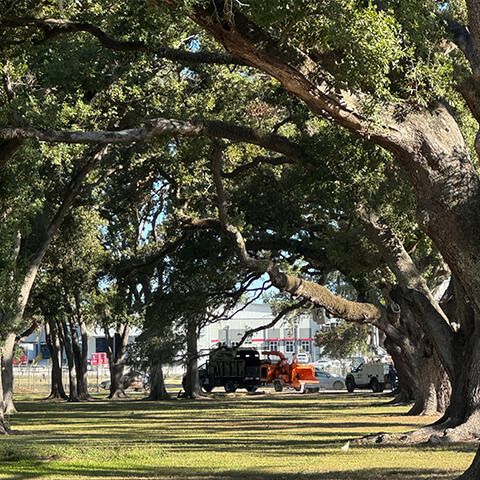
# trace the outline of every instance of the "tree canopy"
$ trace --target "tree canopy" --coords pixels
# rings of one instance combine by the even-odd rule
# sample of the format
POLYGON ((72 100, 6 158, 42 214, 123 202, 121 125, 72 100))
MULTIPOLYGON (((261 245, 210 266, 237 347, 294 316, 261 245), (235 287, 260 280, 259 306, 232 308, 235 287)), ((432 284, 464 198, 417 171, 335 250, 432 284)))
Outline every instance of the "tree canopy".
MULTIPOLYGON (((109 243, 119 287, 128 285, 131 299, 148 304, 149 290, 161 286, 160 264, 171 269, 168 280, 192 268, 203 287, 201 245, 188 242, 210 239, 212 262, 224 258, 215 248, 221 245, 236 253, 235 272, 241 264, 246 276, 267 274, 273 286, 326 309, 328 313, 360 324, 373 323, 383 330, 399 353, 412 356, 420 342, 440 363, 453 388, 451 403, 437 429, 445 440, 478 435, 478 411, 480 283, 478 141, 480 48, 480 10, 476 2, 420 0, 396 1, 232 1, 157 0, 149 2, 3 2, 0 11, 3 81, 0 93, 1 265, 2 330, 19 329, 30 292, 48 247, 70 210, 100 211, 99 234, 109 243), (325 287, 326 274, 339 270, 356 288, 359 301, 341 298, 325 287), (455 309, 448 310, 433 297, 429 288, 450 272, 455 286, 455 309), (423 335, 413 335, 416 324, 423 335)), ((463 478, 475 478, 480 464, 480 454, 463 478)), ((216 278, 218 268, 207 274, 216 278)))

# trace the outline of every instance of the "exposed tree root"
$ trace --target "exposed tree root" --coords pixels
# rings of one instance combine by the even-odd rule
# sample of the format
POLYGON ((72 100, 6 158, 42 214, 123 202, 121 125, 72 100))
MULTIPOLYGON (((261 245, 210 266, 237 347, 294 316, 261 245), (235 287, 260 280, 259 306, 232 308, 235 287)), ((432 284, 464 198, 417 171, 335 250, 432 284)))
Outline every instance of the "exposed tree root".
POLYGON ((43 400, 49 401, 62 400, 68 400, 68 396, 67 395, 63 395, 59 393, 52 393, 47 397, 43 400))
POLYGON ((10 415, 18 413, 18 412, 13 403, 9 403, 7 407, 5 408, 4 413, 5 414, 10 415))
POLYGON ((420 443, 445 444, 461 442, 472 442, 480 440, 480 430, 478 427, 478 418, 472 415, 469 420, 459 425, 454 420, 450 419, 438 424, 429 425, 414 431, 398 434, 390 434, 383 432, 366 436, 354 441, 359 444, 400 443, 416 444, 420 443))
POLYGON ((120 390, 116 390, 112 395, 111 393, 108 397, 109 400, 120 400, 124 399, 129 398, 129 397, 123 389, 118 389, 120 390))
POLYGON ((9 427, 6 425, 4 420, 2 419, 0 422, 0 436, 8 435, 12 433, 9 427))

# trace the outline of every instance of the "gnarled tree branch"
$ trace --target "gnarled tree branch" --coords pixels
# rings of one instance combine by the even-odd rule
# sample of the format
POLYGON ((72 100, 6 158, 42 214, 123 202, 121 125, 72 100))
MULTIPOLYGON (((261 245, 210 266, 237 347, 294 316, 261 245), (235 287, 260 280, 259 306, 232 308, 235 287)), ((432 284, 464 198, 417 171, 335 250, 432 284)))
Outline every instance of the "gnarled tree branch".
POLYGON ((237 256, 242 265, 252 271, 268 275, 273 286, 294 296, 300 296, 325 309, 335 316, 362 324, 367 323, 375 324, 385 319, 387 311, 383 308, 372 304, 354 302, 346 300, 333 294, 321 285, 282 272, 274 262, 270 260, 257 259, 250 256, 247 250, 244 239, 240 231, 230 223, 228 216, 228 204, 222 178, 222 149, 217 146, 214 150, 211 164, 218 200, 219 221, 223 230, 233 242, 237 256))
POLYGON ((183 121, 185 120, 159 118, 150 121, 143 126, 138 128, 118 130, 93 131, 89 132, 81 131, 50 131, 30 127, 24 128, 0 128, 0 139, 15 141, 22 141, 28 139, 32 139, 49 143, 96 144, 118 144, 148 141, 161 136, 181 136, 194 137, 205 136, 213 138, 222 138, 237 142, 244 142, 254 144, 282 154, 297 162, 308 157, 307 153, 296 143, 283 136, 252 128, 215 120, 183 121))
MULTIPOLYGON (((399 128, 398 122, 395 122, 395 106, 384 104, 382 110, 382 118, 375 122, 365 116, 362 110, 365 98, 364 94, 350 90, 336 82, 334 78, 309 56, 302 52, 279 43, 275 38, 238 11, 230 9, 225 13, 224 2, 220 0, 212 0, 195 6, 191 18, 204 29, 212 34, 225 48, 230 54, 243 59, 245 63, 277 79, 285 89, 302 101, 315 113, 331 120, 361 137, 370 138, 380 145, 397 153, 402 147, 407 131, 399 128)), ((165 0, 156 0, 160 3, 165 0)))
POLYGON ((0 26, 13 28, 20 27, 38 27, 44 30, 45 37, 35 43, 44 43, 50 39, 58 36, 70 33, 86 32, 96 37, 102 46, 112 50, 128 52, 146 52, 154 54, 158 57, 177 62, 192 64, 246 65, 244 61, 232 55, 219 52, 191 51, 180 49, 176 49, 164 46, 151 47, 143 42, 135 41, 123 41, 117 40, 111 37, 105 32, 94 25, 84 22, 74 22, 63 19, 42 19, 29 17, 23 18, 11 16, 3 19, 0 23, 0 26))

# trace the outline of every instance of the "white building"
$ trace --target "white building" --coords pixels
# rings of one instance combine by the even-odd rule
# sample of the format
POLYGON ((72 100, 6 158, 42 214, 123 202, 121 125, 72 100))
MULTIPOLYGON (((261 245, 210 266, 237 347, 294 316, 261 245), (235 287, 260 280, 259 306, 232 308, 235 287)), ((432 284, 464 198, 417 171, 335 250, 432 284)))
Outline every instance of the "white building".
MULTIPOLYGON (((29 362, 34 361, 35 364, 46 364, 50 358, 50 353, 47 346, 44 327, 42 326, 23 341, 20 346, 26 350, 27 358, 29 362)), ((88 357, 89 359, 92 353, 107 352, 107 341, 104 330, 100 328, 90 329, 87 330, 88 346, 88 357)), ((136 337, 141 333, 141 330, 133 326, 130 330, 129 339, 128 343, 130 344, 135 342, 136 337)), ((113 338, 114 333, 114 329, 110 329, 110 334, 113 338)), ((63 361, 66 362, 66 356, 63 352, 63 361)))
MULTIPOLYGON (((242 346, 247 347, 253 347, 260 351, 279 351, 290 357, 294 354, 308 354, 309 361, 317 361, 320 357, 320 350, 315 343, 316 332, 321 328, 320 324, 314 321, 313 314, 309 312, 295 315, 281 320, 271 328, 254 333, 252 337, 246 340, 242 346)), ((200 351, 206 351, 220 344, 230 347, 236 346, 246 331, 268 324, 274 319, 270 306, 266 304, 248 304, 244 309, 240 308, 232 317, 206 326, 201 333, 198 346, 200 351)))
MULTIPOLYGON (((256 348, 259 352, 266 351, 280 351, 290 358, 295 354, 306 362, 314 362, 321 358, 321 350, 315 343, 316 334, 325 323, 337 323, 336 319, 327 320, 321 314, 321 310, 293 314, 282 319, 273 327, 256 332, 243 343, 243 347, 249 347, 256 348)), ((238 307, 235 314, 229 318, 207 325, 201 332, 198 344, 199 352, 206 354, 211 349, 221 344, 232 348, 237 345, 246 331, 269 324, 273 321, 274 316, 269 305, 258 303, 238 307)), ((44 329, 42 328, 27 339, 21 344, 28 349, 28 360, 37 363, 46 363, 50 356, 46 345, 44 329)), ((88 329, 88 357, 93 353, 107 352, 107 343, 103 329, 88 329)), ((129 343, 133 343, 141 331, 135 327, 131 329, 129 343)))

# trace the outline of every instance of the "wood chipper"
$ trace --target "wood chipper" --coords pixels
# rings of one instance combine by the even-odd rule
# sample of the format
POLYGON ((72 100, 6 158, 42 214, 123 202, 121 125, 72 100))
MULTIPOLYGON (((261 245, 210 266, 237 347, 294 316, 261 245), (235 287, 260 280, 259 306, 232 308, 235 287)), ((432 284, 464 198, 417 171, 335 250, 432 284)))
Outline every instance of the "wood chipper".
POLYGON ((260 370, 261 374, 261 381, 266 384, 273 384, 275 391, 280 392, 286 387, 291 387, 298 391, 303 391, 305 384, 314 384, 319 382, 315 376, 315 367, 312 365, 305 365, 294 362, 289 364, 284 354, 278 351, 263 351, 262 355, 267 356, 266 360, 262 361, 260 370), (270 359, 271 355, 279 358, 277 359, 270 359))

